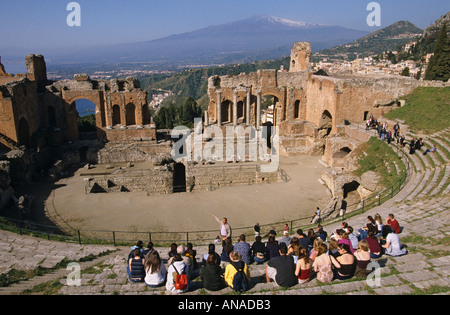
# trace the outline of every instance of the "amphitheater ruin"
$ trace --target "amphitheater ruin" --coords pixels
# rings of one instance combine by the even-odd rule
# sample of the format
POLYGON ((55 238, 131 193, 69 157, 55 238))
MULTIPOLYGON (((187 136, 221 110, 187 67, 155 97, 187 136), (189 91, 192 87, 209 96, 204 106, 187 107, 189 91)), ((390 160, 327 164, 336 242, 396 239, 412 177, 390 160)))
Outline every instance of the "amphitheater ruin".
MULTIPOLYGON (((209 107, 200 126, 200 146, 203 151, 214 143, 212 158, 195 158, 195 152, 184 152, 184 159, 174 159, 173 151, 179 139, 160 135, 149 114, 146 92, 141 89, 139 81, 133 78, 121 80, 91 80, 87 74, 75 75, 74 80, 48 81, 44 56, 31 55, 26 57, 27 74, 9 75, 0 63, 0 152, 1 190, 0 210, 16 206, 27 184, 51 181, 54 185, 52 191, 45 191, 45 214, 57 221, 56 217, 64 217, 63 222, 81 222, 80 226, 89 226, 89 217, 97 217, 90 226, 113 228, 197 229, 211 225, 208 211, 215 207, 236 217, 236 225, 253 225, 256 217, 271 223, 289 216, 309 215, 317 205, 326 206, 334 197, 343 199, 353 191, 360 200, 378 188, 372 182, 363 187, 361 179, 352 175, 353 151, 369 138, 351 126, 363 122, 371 115, 378 117, 401 105, 398 99, 420 86, 443 86, 433 82, 425 82, 403 77, 320 76, 311 72, 311 44, 301 41, 292 47, 290 71, 266 70, 234 76, 212 76, 208 82, 209 107), (79 133, 77 124, 78 114, 75 101, 86 98, 95 104, 96 133, 92 134, 79 133), (272 96, 274 101, 274 125, 261 125, 261 101, 265 96, 272 96), (248 158, 253 139, 265 127, 270 127, 266 146, 258 146, 258 160, 248 158), (271 172, 262 172, 262 166, 272 163, 275 157, 280 157, 280 164, 271 172), (147 221, 130 215, 136 204, 140 204, 140 213, 149 216, 147 221), (291 212, 273 214, 273 209, 285 201, 291 212), (311 199, 301 214, 295 208, 305 196, 311 199), (231 146, 232 153, 223 159, 223 151, 214 151, 224 144, 231 146), (214 137, 203 132, 210 127, 216 127, 214 137), (240 142, 244 143, 244 154, 238 155, 237 148, 240 142), (240 138, 235 131, 243 126, 244 135, 240 138), (295 204, 286 200, 297 193, 295 204), (116 214, 115 224, 106 224, 116 214), (251 210, 244 220, 243 209, 251 210), (72 208, 72 212, 64 214, 64 208, 72 208), (255 198, 257 189, 263 196, 255 198)), ((195 141, 195 137, 189 137, 185 143, 195 141)), ((193 136, 196 130, 184 130, 193 136)), ((27 218, 28 212, 24 210, 21 217, 27 218)))

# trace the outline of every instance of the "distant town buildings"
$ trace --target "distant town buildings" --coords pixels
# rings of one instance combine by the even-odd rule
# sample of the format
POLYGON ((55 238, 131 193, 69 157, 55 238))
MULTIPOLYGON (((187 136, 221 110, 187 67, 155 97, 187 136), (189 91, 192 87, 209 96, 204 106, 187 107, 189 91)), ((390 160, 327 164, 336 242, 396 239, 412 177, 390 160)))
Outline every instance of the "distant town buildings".
POLYGON ((153 94, 152 99, 149 104, 151 108, 156 110, 157 109, 160 107, 164 100, 173 95, 174 95, 174 93, 170 91, 161 91, 161 93, 155 94, 153 94))
MULTIPOLYGON (((400 61, 397 63, 393 63, 387 59, 387 54, 384 54, 382 59, 377 56, 371 56, 363 58, 358 58, 352 61, 329 61, 326 57, 313 65, 313 70, 317 71, 321 69, 330 74, 348 74, 371 75, 402 75, 409 74, 409 77, 418 78, 420 72, 420 78, 423 78, 429 61, 433 54, 428 54, 423 57, 421 61, 409 60, 400 61)), ((412 42, 405 45, 405 51, 409 51, 416 43, 412 42)), ((396 51, 390 52, 397 56, 398 52, 396 51)))

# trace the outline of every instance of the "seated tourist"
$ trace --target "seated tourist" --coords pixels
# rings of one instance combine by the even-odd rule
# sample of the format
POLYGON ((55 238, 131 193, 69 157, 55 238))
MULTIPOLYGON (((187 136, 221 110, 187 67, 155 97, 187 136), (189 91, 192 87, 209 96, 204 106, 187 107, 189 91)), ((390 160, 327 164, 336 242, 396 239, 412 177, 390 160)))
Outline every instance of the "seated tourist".
POLYGON ((141 255, 141 250, 138 248, 136 248, 133 253, 133 257, 132 257, 128 260, 127 271, 129 278, 130 282, 144 282, 145 274, 145 270, 144 266, 145 264, 145 260, 141 255))
POLYGON ((168 265, 167 272, 166 290, 173 294, 177 294, 187 292, 190 288, 191 284, 190 277, 190 270, 183 260, 180 254, 176 253, 172 258, 171 264, 168 265), (176 275, 181 275, 186 274, 187 281, 186 282, 186 286, 182 288, 177 289, 175 285, 176 275))
POLYGON ((397 233, 394 233, 390 227, 388 226, 384 226, 383 229, 381 238, 385 241, 385 244, 381 246, 384 248, 384 252, 386 255, 393 256, 401 256, 407 254, 407 249, 403 248, 399 237, 397 233))
POLYGON ((250 272, 247 264, 241 260, 241 256, 236 252, 232 251, 229 256, 230 256, 230 264, 226 265, 225 271, 224 278, 227 285, 231 287, 234 291, 248 290, 248 286, 250 281, 250 272), (234 281, 236 276, 239 271, 239 274, 241 270, 244 274, 244 278, 240 279, 244 282, 246 279, 246 288, 243 288, 242 283, 237 283, 234 281), (239 288, 234 285, 239 285, 239 288))
POLYGON ((355 252, 354 255, 356 259, 357 263, 354 277, 359 278, 366 278, 370 274, 371 270, 367 270, 367 268, 371 261, 371 257, 369 251, 369 246, 367 242, 368 241, 363 240, 359 242, 359 244, 358 248, 355 252))
POLYGON ((350 279, 354 276, 356 265, 356 261, 354 255, 350 251, 350 246, 344 243, 340 243, 338 246, 338 250, 340 255, 335 259, 340 263, 340 267, 335 270, 334 275, 335 279, 344 280, 350 279))
POLYGON ((207 258, 208 260, 209 255, 214 255, 216 259, 215 260, 216 264, 219 265, 220 265, 221 261, 221 257, 220 256, 215 250, 215 244, 212 243, 208 245, 208 253, 204 255, 202 259, 202 264, 200 264, 204 267, 206 264, 207 258))
POLYGON ((316 275, 317 280, 323 283, 328 283, 332 281, 334 277, 333 268, 339 268, 341 267, 338 261, 331 255, 327 255, 328 248, 325 243, 321 243, 318 249, 318 253, 313 265, 314 271, 316 275))
POLYGON ((251 249, 250 244, 246 243, 246 238, 244 234, 240 234, 238 241, 234 246, 233 250, 237 252, 241 257, 241 258, 247 265, 251 264, 251 249))
POLYGON ((265 244, 261 241, 261 236, 257 236, 256 238, 255 236, 255 241, 252 245, 251 248, 253 261, 254 261, 258 264, 264 263, 267 259, 266 254, 266 249, 265 244))
POLYGON ((166 281, 167 271, 162 261, 158 252, 154 250, 154 251, 150 252, 146 261, 145 266, 145 270, 146 274, 145 279, 145 283, 150 287, 154 288, 159 287, 164 285, 166 281))
POLYGON ((269 236, 268 243, 267 241, 266 247, 266 251, 268 260, 272 259, 275 257, 279 256, 279 246, 278 241, 276 241, 274 236, 269 236))
POLYGON ((312 262, 309 258, 308 256, 308 252, 305 248, 301 247, 299 247, 299 253, 296 265, 295 274, 297 276, 298 280, 298 284, 302 284, 308 282, 310 279, 312 266, 312 262))
POLYGON ((223 271, 220 265, 217 261, 218 256, 215 252, 214 254, 209 254, 205 262, 205 266, 200 269, 200 276, 203 282, 203 286, 206 290, 213 291, 218 291, 222 289, 226 286, 223 276, 223 271))
POLYGON ((279 255, 268 262, 266 268, 266 278, 267 282, 274 280, 277 285, 283 287, 290 287, 298 284, 298 279, 295 274, 296 266, 294 263, 294 259, 291 255, 287 255, 287 247, 283 242, 279 247, 279 255))

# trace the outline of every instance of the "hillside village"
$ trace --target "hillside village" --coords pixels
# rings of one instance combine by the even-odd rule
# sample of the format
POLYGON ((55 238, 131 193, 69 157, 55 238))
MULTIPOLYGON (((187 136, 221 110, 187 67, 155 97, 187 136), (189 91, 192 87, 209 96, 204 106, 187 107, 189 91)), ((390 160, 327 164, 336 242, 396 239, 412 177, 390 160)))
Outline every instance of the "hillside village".
MULTIPOLYGON (((330 74, 347 74, 370 75, 403 75, 419 79, 423 79, 429 61, 433 53, 426 54, 421 61, 410 60, 406 60, 394 63, 387 58, 388 54, 386 52, 381 60, 377 55, 363 58, 358 58, 352 61, 337 61, 331 62, 326 58, 317 63, 314 64, 314 70, 318 71, 321 69, 330 74)), ((410 42, 405 48, 411 45, 415 45, 417 42, 410 42)), ((392 51, 392 55, 398 55, 399 51, 392 51)))

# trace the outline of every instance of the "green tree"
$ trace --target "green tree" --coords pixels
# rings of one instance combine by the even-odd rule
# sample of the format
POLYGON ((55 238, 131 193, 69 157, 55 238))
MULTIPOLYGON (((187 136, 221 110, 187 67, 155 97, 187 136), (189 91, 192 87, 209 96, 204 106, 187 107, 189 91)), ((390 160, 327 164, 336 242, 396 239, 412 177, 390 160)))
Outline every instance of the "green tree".
POLYGON ((193 126, 194 120, 196 118, 201 118, 202 116, 202 110, 200 107, 192 97, 189 97, 186 101, 179 109, 179 124, 182 125, 189 127, 193 126))
POLYGON ((449 80, 450 76, 450 45, 449 40, 447 34, 447 27, 446 22, 442 27, 439 34, 435 47, 434 54, 430 59, 425 76, 425 80, 438 80, 445 81, 449 80))
POLYGON ((402 76, 409 77, 410 75, 410 71, 409 67, 405 67, 402 71, 401 74, 402 76))

